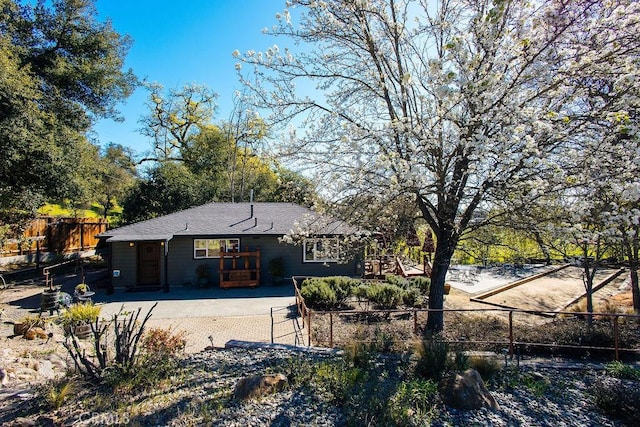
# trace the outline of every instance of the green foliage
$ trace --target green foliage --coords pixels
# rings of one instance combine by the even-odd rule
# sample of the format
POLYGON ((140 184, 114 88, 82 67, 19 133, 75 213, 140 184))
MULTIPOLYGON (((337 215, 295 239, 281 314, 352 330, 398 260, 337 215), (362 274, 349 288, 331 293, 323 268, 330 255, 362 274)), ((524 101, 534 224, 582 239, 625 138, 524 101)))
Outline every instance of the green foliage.
POLYGON ((74 395, 77 389, 77 384, 72 378, 64 378, 59 380, 53 380, 45 385, 41 392, 48 407, 53 410, 58 409, 71 397, 74 395))
POLYGON ((402 289, 406 289, 410 284, 409 280, 400 276, 394 275, 387 275, 385 278, 385 282, 388 284, 394 285, 402 289))
POLYGON ((608 375, 615 378, 633 380, 640 380, 640 369, 630 365, 624 363, 620 361, 609 362, 605 367, 605 370, 608 375))
POLYGON ((414 307, 420 305, 422 301, 422 296, 420 290, 416 288, 409 288, 404 291, 402 295, 402 301, 405 306, 410 307, 414 307))
POLYGON ((347 299, 351 297, 354 289, 360 282, 359 280, 346 277, 338 276, 333 277, 328 277, 324 279, 324 280, 334 292, 336 296, 337 304, 339 305, 343 305, 346 303, 347 299))
POLYGON ((426 338, 417 343, 415 350, 417 358, 415 369, 416 375, 422 378, 438 381, 444 376, 448 368, 448 360, 449 344, 438 335, 426 338))
POLYGON ((390 309, 397 308, 403 300, 404 293, 403 289, 395 285, 384 283, 371 283, 368 290, 367 295, 368 299, 375 304, 378 308, 385 309, 390 309))
POLYGON ((481 376, 484 381, 489 381, 495 377, 499 373, 501 369, 500 363, 494 358, 485 357, 477 356, 472 356, 468 358, 468 367, 475 369, 481 376))
POLYGON ((361 301, 366 300, 370 302, 380 309, 393 309, 402 304, 409 306, 416 306, 421 304, 422 300, 421 293, 418 287, 420 282, 415 283, 406 279, 394 276, 389 280, 396 284, 375 282, 363 282, 358 279, 339 276, 306 279, 302 284, 301 292, 310 307, 324 310, 348 306, 349 299, 354 297, 361 301), (306 299, 308 294, 311 299, 306 299))
POLYGON ((132 73, 122 71, 129 40, 115 32, 110 24, 97 19, 93 1, 88 0, 27 3, 8 0, 3 3, 3 12, 0 16, 0 139, 0 211, 3 222, 19 225, 25 217, 29 218, 45 200, 67 198, 78 201, 87 195, 88 183, 92 178, 88 161, 96 149, 87 141, 86 133, 90 128, 92 117, 114 117, 116 113, 114 106, 130 94, 137 83, 132 73))
POLYGON ((309 308, 321 310, 327 310, 335 307, 337 302, 337 298, 334 290, 325 282, 319 279, 308 279, 303 282, 300 292, 306 303, 309 308))
POLYGON ((207 186, 202 186, 200 181, 184 164, 171 162, 164 162, 152 169, 147 177, 137 182, 129 191, 123 201, 123 219, 125 223, 140 221, 164 215, 204 203, 210 200, 212 196, 211 189, 207 186))
POLYGON ((389 415, 395 425, 402 426, 408 426, 429 425, 435 416, 438 394, 437 383, 431 380, 427 380, 418 378, 407 382, 402 382, 395 393, 389 401, 389 415))
POLYGON ((431 279, 428 277, 417 276, 419 277, 413 277, 410 282, 412 287, 418 288, 423 295, 428 295, 430 289, 431 283, 431 279))
POLYGON ((640 425, 640 393, 637 382, 626 382, 620 379, 613 380, 599 380, 591 387, 590 391, 594 399, 596 406, 604 412, 624 422, 624 425, 640 425))
POLYGON ((61 318, 62 322, 67 325, 71 325, 85 323, 92 323, 97 320, 101 310, 101 307, 91 302, 74 303, 70 306, 62 313, 61 318))

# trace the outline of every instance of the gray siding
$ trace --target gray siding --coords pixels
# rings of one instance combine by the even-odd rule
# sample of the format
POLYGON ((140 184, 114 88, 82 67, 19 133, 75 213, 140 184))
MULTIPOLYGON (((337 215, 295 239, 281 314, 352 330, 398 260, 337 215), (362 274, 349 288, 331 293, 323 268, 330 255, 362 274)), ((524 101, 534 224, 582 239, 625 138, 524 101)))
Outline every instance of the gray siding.
MULTIPOLYGON (((118 288, 131 288, 137 285, 137 253, 139 242, 134 242, 134 246, 129 246, 129 242, 117 242, 110 244, 111 248, 111 279, 113 287, 118 288), (114 277, 114 271, 119 271, 119 277, 114 277)), ((159 285, 164 285, 165 281, 165 272, 164 245, 160 249, 160 281, 159 285)), ((157 242, 159 246, 161 242, 157 242)))
MULTIPOLYGON (((319 263, 303 263, 303 250, 301 246, 296 246, 279 243, 277 236, 266 236, 240 236, 241 251, 254 251, 259 247, 261 254, 260 261, 261 267, 260 278, 263 285, 273 283, 273 279, 268 270, 270 260, 281 256, 284 261, 284 278, 290 278, 294 276, 320 276, 337 275, 356 276, 361 274, 358 270, 358 259, 345 264, 330 263, 326 265, 319 263)), ((196 268, 203 263, 208 267, 210 278, 210 285, 219 286, 219 258, 199 259, 194 259, 193 241, 194 237, 175 237, 169 241, 168 270, 169 286, 197 286, 196 268)), ((234 236, 220 236, 220 238, 232 237, 234 236)), ((202 236, 202 238, 214 238, 207 236, 202 236)))
MULTIPOLYGON (((273 278, 268 270, 270 260, 281 256, 284 262, 284 279, 289 279, 293 276, 331 276, 335 275, 354 276, 360 276, 360 260, 356 259, 346 264, 330 263, 303 263, 303 247, 278 243, 278 236, 240 236, 240 244, 243 251, 247 250, 254 251, 260 247, 261 261, 260 283, 264 285, 273 284, 273 278)), ((194 237, 175 237, 166 243, 168 250, 166 260, 164 253, 165 245, 160 248, 160 264, 161 286, 165 285, 165 271, 167 276, 169 289, 173 287, 194 286, 198 285, 196 270, 199 265, 206 264, 210 276, 209 285, 219 286, 219 258, 199 259, 194 259, 194 237)), ((130 288, 137 285, 137 241, 130 247, 128 242, 116 242, 111 244, 111 251, 112 283, 115 288, 130 288), (119 270, 119 277, 112 277, 115 270, 119 270)), ((221 239, 234 236, 219 236, 221 239)), ((208 235, 201 238, 214 238, 208 235)))

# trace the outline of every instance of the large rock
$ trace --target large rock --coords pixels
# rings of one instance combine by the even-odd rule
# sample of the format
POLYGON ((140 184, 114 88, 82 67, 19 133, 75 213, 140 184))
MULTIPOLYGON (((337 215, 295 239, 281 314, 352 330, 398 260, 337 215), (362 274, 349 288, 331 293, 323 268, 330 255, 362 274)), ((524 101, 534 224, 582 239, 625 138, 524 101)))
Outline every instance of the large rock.
POLYGON ((257 398, 283 390, 288 385, 288 380, 284 374, 278 373, 279 374, 262 375, 258 375, 242 378, 238 382, 234 390, 234 399, 239 400, 244 400, 252 398, 257 398))
POLYGON ((479 373, 473 369, 469 369, 462 373, 454 373, 442 380, 439 385, 439 390, 445 404, 451 407, 464 410, 479 409, 483 407, 487 407, 496 410, 500 409, 497 403, 486 387, 479 373))

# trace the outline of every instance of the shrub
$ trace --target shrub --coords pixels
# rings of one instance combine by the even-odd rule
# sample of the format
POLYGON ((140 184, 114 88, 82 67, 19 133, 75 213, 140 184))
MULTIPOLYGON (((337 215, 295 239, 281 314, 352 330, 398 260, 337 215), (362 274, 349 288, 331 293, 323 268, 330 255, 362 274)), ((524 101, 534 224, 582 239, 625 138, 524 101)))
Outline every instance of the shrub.
POLYGON ((300 292, 305 301, 306 304, 309 308, 321 310, 327 310, 335 307, 337 303, 337 298, 334 290, 325 282, 319 279, 308 279, 303 282, 302 288, 300 292))
POLYGON ((367 295, 368 299, 378 307, 384 309, 392 309, 397 307, 402 302, 404 293, 402 289, 396 285, 381 283, 374 283, 370 285, 367 295))
POLYGON ((608 375, 615 378, 633 380, 640 380, 640 369, 634 367, 623 363, 619 361, 616 361, 609 363, 605 366, 605 370, 608 375))
POLYGON ((409 288, 404 291, 402 295, 402 299, 405 306, 412 307, 419 306, 422 302, 420 291, 416 288, 409 288))
POLYGON ((62 313, 61 318, 64 325, 74 325, 84 323, 91 323, 95 322, 100 314, 101 307, 91 302, 83 302, 81 303, 76 303, 71 305, 62 313))
POLYGON ((485 357, 477 356, 470 356, 468 362, 468 366, 476 370, 480 374, 484 381, 488 381, 495 377, 499 373, 501 369, 500 363, 494 358, 485 357))
POLYGON ((157 301, 149 310, 143 319, 139 322, 141 307, 136 312, 128 313, 123 312, 123 308, 113 316, 110 322, 102 322, 99 326, 97 317, 94 322, 90 323, 93 337, 90 344, 93 348, 89 352, 84 346, 80 344, 75 334, 71 333, 63 343, 80 374, 96 384, 101 383, 114 372, 118 376, 126 377, 133 374, 137 367, 138 354, 138 345, 153 310, 158 305, 157 301), (106 340, 108 328, 113 328, 113 339, 106 340))
POLYGON ((135 361, 132 369, 128 371, 119 366, 110 370, 106 380, 109 385, 123 389, 138 389, 150 387, 167 378, 171 377, 179 367, 179 361, 186 344, 184 337, 184 332, 174 333, 169 329, 157 328, 150 328, 142 337, 139 356, 135 361))
POLYGON ((324 280, 334 292, 336 297, 336 305, 344 305, 348 299, 352 296, 353 290, 360 282, 359 280, 348 278, 350 277, 337 276, 333 277, 328 277, 324 279, 324 280))
POLYGON ((430 425, 436 412, 437 400, 438 393, 437 389, 437 385, 433 380, 415 379, 408 382, 404 382, 400 384, 396 392, 390 400, 389 405, 390 418, 395 425, 409 426, 410 425, 430 425))
POLYGON ((420 341, 415 348, 417 357, 417 361, 415 369, 417 375, 423 378, 438 381, 443 377, 447 369, 449 346, 438 334, 434 336, 426 338, 420 341))
POLYGON ((410 286, 410 281, 400 276, 394 275, 387 275, 385 278, 385 283, 392 285, 398 286, 399 288, 406 289, 410 286))
POLYGON ((627 425, 640 425, 640 392, 635 381, 627 381, 619 379, 597 380, 591 389, 595 403, 603 412, 621 420, 627 425))
POLYGON ((424 295, 428 294, 430 289, 431 283, 431 279, 428 277, 415 277, 411 279, 411 287, 413 287, 419 289, 422 294, 424 295))

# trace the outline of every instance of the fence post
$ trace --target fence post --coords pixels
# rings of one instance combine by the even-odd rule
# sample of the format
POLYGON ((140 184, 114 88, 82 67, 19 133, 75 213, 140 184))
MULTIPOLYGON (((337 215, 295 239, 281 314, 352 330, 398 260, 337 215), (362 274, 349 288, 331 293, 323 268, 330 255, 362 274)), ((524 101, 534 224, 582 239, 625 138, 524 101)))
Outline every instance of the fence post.
POLYGON ((270 308, 271 326, 271 344, 275 343, 274 342, 274 322, 273 311, 273 307, 270 308))
POLYGON ((509 313, 509 355, 512 359, 514 354, 513 331, 513 310, 510 310, 509 313))
POLYGON ((331 311, 329 314, 330 325, 329 326, 329 347, 332 348, 333 348, 333 316, 331 311))
POLYGON ((620 360, 619 353, 619 333, 618 322, 619 316, 615 315, 613 320, 614 324, 613 323, 614 333, 614 340, 615 356, 615 360, 618 361, 620 360))
POLYGON ((311 309, 310 311, 307 307, 308 318, 307 320, 308 326, 308 346, 311 346, 312 333, 311 332, 311 309))

